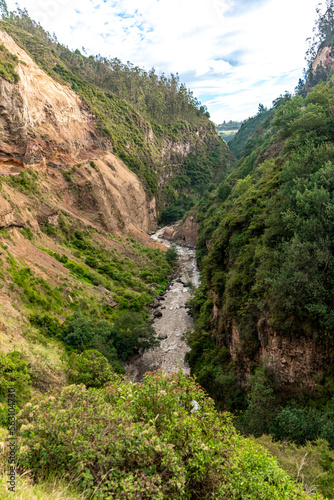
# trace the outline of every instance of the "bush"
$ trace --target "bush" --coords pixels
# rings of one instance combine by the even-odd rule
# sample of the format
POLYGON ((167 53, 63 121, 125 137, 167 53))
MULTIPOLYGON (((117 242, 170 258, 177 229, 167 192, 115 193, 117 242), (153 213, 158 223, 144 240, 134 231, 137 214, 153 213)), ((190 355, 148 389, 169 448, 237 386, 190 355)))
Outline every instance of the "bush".
POLYGON ((70 384, 83 384, 87 387, 93 387, 97 388, 102 387, 108 382, 112 381, 115 376, 106 357, 96 350, 91 349, 83 352, 81 354, 71 353, 69 357, 66 371, 67 379, 70 384))
POLYGON ((167 262, 172 263, 170 262, 175 262, 178 256, 177 247, 175 244, 172 244, 168 249, 165 254, 167 262))
POLYGON ((61 392, 35 397, 18 416, 19 432, 22 440, 18 467, 30 469, 34 478, 39 480, 56 470, 58 475, 69 474, 88 497, 96 499, 117 498, 145 500, 182 499, 242 498, 268 500, 273 498, 288 500, 307 498, 305 494, 297 491, 295 485, 278 466, 275 460, 267 455, 262 448, 236 435, 229 414, 215 412, 213 402, 193 380, 181 372, 168 378, 160 374, 146 375, 141 385, 118 380, 102 389, 86 389, 83 385, 66 387, 61 392))
POLYGON ((0 426, 7 427, 7 418, 8 414, 7 410, 8 406, 7 401, 8 395, 8 391, 10 388, 14 388, 16 401, 18 406, 22 406, 23 403, 29 399, 31 386, 30 377, 28 371, 28 363, 23 354, 17 351, 13 351, 7 354, 0 352, 0 426))

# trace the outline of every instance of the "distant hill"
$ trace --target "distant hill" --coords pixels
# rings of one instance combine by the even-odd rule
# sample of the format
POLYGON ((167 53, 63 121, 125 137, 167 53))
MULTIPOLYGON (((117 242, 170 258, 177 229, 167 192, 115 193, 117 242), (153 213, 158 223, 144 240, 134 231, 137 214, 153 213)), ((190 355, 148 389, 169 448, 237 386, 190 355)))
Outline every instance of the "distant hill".
POLYGON ((216 126, 216 130, 220 133, 219 134, 224 140, 227 143, 233 138, 240 128, 242 124, 242 122, 229 120, 231 121, 228 122, 224 121, 223 123, 216 126))

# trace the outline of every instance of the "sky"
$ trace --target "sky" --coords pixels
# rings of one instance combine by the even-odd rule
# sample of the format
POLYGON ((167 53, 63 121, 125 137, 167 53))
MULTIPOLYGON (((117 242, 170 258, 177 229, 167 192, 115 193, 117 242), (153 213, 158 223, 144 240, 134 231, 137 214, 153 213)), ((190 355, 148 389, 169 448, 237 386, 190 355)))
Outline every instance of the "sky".
POLYGON ((311 36, 316 17, 316 10, 319 0, 107 0, 7 0, 8 10, 15 10, 17 2, 24 9, 50 33, 55 33, 59 41, 72 49, 85 49, 87 53, 119 58, 124 64, 128 61, 148 70, 154 67, 157 72, 178 73, 180 78, 201 102, 206 105, 213 121, 217 124, 231 120, 243 120, 257 113, 259 102, 270 108, 273 100, 286 91, 293 92, 306 64, 304 57, 307 49, 306 38, 311 36))

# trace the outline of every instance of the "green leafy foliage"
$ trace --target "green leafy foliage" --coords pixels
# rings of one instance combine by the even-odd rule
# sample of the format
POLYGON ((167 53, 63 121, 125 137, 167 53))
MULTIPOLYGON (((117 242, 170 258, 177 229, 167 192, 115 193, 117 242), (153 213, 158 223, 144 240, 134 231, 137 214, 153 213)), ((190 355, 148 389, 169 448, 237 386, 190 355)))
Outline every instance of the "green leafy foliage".
POLYGON ((28 363, 24 355, 18 351, 15 350, 7 354, 0 352, 0 426, 8 428, 8 399, 9 389, 14 389, 15 398, 17 407, 21 407, 29 398, 31 393, 31 386, 28 363))
POLYGON ((230 149, 237 158, 239 159, 245 154, 250 151, 254 144, 254 141, 252 141, 252 137, 256 132, 260 124, 266 120, 270 115, 272 111, 271 110, 267 110, 252 117, 242 123, 240 128, 237 133, 231 140, 228 144, 230 149), (247 147, 246 152, 242 151, 247 147))
MULTIPOLYGON (((191 349, 188 358, 194 374, 220 405, 236 405, 235 401, 227 395, 219 381, 229 373, 234 377, 235 386, 240 387, 235 364, 241 373, 246 363, 251 369, 250 385, 256 380, 260 338, 270 328, 287 339, 307 339, 318 344, 320 350, 333 356, 334 341, 333 250, 333 167, 332 163, 334 136, 332 109, 334 102, 333 84, 328 82, 320 84, 309 91, 307 97, 284 95, 276 100, 266 123, 253 136, 254 142, 250 151, 243 150, 243 156, 237 168, 206 200, 202 199, 195 211, 200 226, 197 252, 202 269, 203 283, 192 302, 197 327, 189 337, 191 349), (232 324, 240 334, 239 352, 232 365, 230 357, 224 355, 223 343, 230 344, 232 324)), ((274 380, 265 385, 259 382, 244 389, 246 400, 239 400, 235 409, 243 411, 249 426, 248 431, 257 434, 272 432, 279 438, 278 428, 287 437, 301 444, 308 439, 324 438, 321 422, 327 421, 325 405, 333 396, 333 368, 329 363, 322 368, 325 374, 312 394, 298 393, 297 387, 288 394, 283 387, 279 394, 274 380), (297 392, 297 401, 293 400, 293 391, 297 392), (306 410, 310 402, 315 410, 306 410), (298 436, 297 424, 301 423, 298 436), (287 404, 286 412, 280 413, 287 404)), ((331 431, 328 426, 327 440, 331 443, 331 431)))
POLYGON ((334 401, 332 398, 323 409, 311 408, 305 408, 286 407, 282 409, 275 419, 275 426, 271 432, 277 439, 288 439, 299 445, 303 445, 308 441, 314 441, 318 439, 322 439, 326 440, 331 448, 334 449, 334 401))
POLYGON ((332 497, 334 485, 334 451, 330 450, 327 442, 320 439, 313 443, 308 442, 303 446, 299 446, 293 443, 275 441, 269 436, 263 436, 256 439, 256 442, 268 449, 272 455, 276 456, 280 466, 290 475, 291 479, 296 481, 296 483, 302 485, 305 490, 310 494, 318 492, 328 498, 332 497))
POLYGON ((8 396, 8 389, 13 387, 15 390, 17 403, 21 404, 28 399, 30 395, 30 378, 28 372, 28 363, 23 354, 15 350, 7 354, 0 352, 0 368, 1 372, 0 395, 0 400, 2 403, 6 401, 8 396))
POLYGON ((158 340, 155 338, 153 329, 140 313, 133 312, 129 312, 120 315, 112 325, 107 321, 101 321, 97 322, 80 315, 75 315, 68 317, 57 334, 57 338, 63 340, 65 344, 71 348, 81 352, 91 348, 96 349, 105 356, 112 365, 119 367, 117 363, 117 356, 125 361, 134 354, 138 353, 140 349, 150 349, 158 344, 158 340))
POLYGON ((236 434, 228 414, 215 412, 212 400, 207 397, 199 386, 181 373, 167 378, 161 374, 146 375, 142 384, 126 383, 117 379, 102 389, 87 389, 83 386, 71 386, 47 396, 38 396, 21 411, 18 418, 22 442, 19 457, 19 467, 29 468, 37 481, 54 470, 59 475, 67 474, 70 468, 72 478, 87 497, 92 496, 97 499, 106 497, 151 499, 232 498, 293 499, 308 498, 306 494, 297 490, 294 484, 278 466, 276 461, 266 453, 263 448, 243 439, 236 434))
POLYGON ((115 377, 114 373, 107 358, 95 349, 84 350, 80 355, 73 352, 69 355, 66 373, 68 383, 78 385, 83 384, 88 388, 93 387, 98 388, 102 387, 107 383, 112 381, 115 377))
POLYGON ((269 432, 273 426, 273 422, 277 412, 277 400, 265 370, 261 367, 258 367, 254 374, 250 376, 247 382, 247 396, 246 400, 247 404, 247 409, 238 420, 238 425, 240 425, 243 431, 248 434, 252 434, 257 437, 269 432))
POLYGON ((0 44, 0 76, 6 80, 11 83, 18 83, 20 79, 19 74, 15 70, 16 67, 19 61, 17 57, 9 52, 3 44, 0 44))

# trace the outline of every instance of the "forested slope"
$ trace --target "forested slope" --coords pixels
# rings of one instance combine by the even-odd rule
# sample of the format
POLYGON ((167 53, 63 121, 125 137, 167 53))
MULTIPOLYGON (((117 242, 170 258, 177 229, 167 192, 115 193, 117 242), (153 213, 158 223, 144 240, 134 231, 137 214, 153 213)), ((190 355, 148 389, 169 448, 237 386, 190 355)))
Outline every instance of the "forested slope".
POLYGON ((194 302, 198 328, 191 341, 193 348, 189 358, 195 373, 207 378, 199 379, 220 398, 223 387, 215 387, 218 366, 227 373, 233 373, 242 384, 258 364, 264 364, 273 376, 273 383, 280 391, 280 398, 299 393, 302 400, 314 399, 316 405, 323 404, 333 396, 333 379, 332 358, 334 345, 333 300, 333 190, 333 171, 334 131, 332 113, 334 102, 333 81, 315 86, 304 99, 299 95, 285 99, 274 111, 270 126, 258 140, 251 154, 243 158, 237 170, 207 199, 200 202, 197 216, 201 223, 198 250, 203 276, 203 285, 194 302), (215 352, 217 357, 210 369, 210 351, 215 352))

